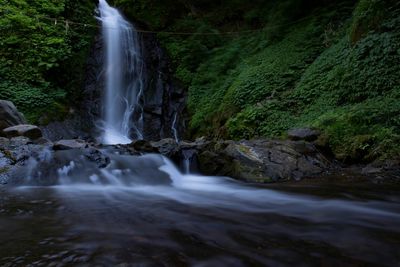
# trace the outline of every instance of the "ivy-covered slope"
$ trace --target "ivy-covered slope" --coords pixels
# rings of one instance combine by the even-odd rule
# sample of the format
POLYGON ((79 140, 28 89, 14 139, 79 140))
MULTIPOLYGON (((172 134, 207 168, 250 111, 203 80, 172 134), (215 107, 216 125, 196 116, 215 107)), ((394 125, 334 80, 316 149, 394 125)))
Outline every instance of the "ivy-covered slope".
POLYGON ((291 0, 277 1, 218 1, 202 0, 162 1, 115 0, 115 4, 119 5, 130 16, 154 30, 196 33, 191 35, 158 34, 174 63, 177 77, 189 88, 190 132, 192 136, 206 135, 221 138, 282 137, 289 128, 307 126, 321 129, 337 157, 347 161, 369 160, 398 157, 400 153, 400 7, 397 1, 384 0, 336 1, 291 0), (213 35, 208 33, 226 33, 234 31, 242 33, 213 35))
POLYGON ((40 118, 44 122, 49 119, 63 116, 67 111, 67 106, 77 102, 82 85, 87 55, 96 29, 71 24, 67 24, 67 20, 84 23, 95 23, 93 16, 96 2, 72 0, 7 0, 0 2, 0 99, 7 99, 13 101, 20 110, 27 116, 28 120, 37 123, 40 118))

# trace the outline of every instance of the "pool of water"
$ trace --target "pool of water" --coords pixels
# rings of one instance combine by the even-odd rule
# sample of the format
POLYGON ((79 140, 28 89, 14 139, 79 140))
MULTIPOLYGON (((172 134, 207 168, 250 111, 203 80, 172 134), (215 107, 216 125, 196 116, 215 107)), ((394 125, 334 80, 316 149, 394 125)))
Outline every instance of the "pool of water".
POLYGON ((397 186, 362 185, 358 184, 340 185, 326 183, 315 183, 261 186, 247 185, 225 178, 175 174, 169 171, 169 175, 179 175, 173 184, 133 186, 75 184, 45 187, 4 187, 0 189, 0 266, 400 266, 400 197, 397 186))

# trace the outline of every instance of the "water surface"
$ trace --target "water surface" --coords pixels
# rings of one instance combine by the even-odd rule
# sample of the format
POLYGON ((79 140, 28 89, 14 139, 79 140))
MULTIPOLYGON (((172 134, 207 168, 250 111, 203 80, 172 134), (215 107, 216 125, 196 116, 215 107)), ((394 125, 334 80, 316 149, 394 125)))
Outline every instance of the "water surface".
POLYGON ((226 178, 189 175, 181 175, 177 170, 165 165, 166 173, 175 176, 171 185, 115 186, 81 184, 46 187, 26 187, 2 188, 0 194, 0 266, 7 266, 400 266, 400 200, 396 186, 387 187, 372 185, 339 185, 311 183, 294 185, 251 186, 242 184, 226 178))

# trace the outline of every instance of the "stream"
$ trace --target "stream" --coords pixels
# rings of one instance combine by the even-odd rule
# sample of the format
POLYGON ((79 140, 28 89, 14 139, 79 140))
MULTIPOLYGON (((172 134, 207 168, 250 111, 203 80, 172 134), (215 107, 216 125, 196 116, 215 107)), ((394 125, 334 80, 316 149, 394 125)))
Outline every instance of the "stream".
MULTIPOLYGON (((76 173, 68 173, 77 182, 65 182, 65 173, 59 177, 59 185, 47 186, 10 186, 0 188, 0 266, 398 266, 400 262, 400 198, 396 187, 355 184, 339 185, 315 182, 260 186, 245 184, 223 177, 209 177, 182 173, 168 160, 156 155, 147 155, 146 162, 154 162, 160 171, 154 172, 155 166, 141 166, 141 176, 153 177, 142 181, 132 173, 108 170, 116 176, 106 181, 87 179, 87 174, 77 167, 76 173), (79 173, 84 177, 77 179, 79 173)), ((131 161, 140 161, 141 157, 131 157, 131 161)))

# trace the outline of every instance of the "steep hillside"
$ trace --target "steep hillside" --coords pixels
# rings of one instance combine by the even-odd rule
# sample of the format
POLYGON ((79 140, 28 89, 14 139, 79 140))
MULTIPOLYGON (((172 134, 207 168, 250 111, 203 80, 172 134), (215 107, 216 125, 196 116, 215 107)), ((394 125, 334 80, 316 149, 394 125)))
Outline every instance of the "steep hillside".
POLYGON ((323 142, 328 142, 338 158, 349 162, 398 157, 399 153, 400 116, 400 32, 399 5, 394 1, 375 0, 347 1, 260 1, 256 3, 245 1, 167 1, 160 5, 154 1, 138 1, 116 0, 116 4, 135 20, 152 30, 194 34, 182 35, 160 32, 159 37, 175 64, 176 77, 188 87, 190 99, 188 105, 191 113, 190 132, 191 137, 205 135, 220 138, 247 139, 258 137, 282 137, 289 128, 305 126, 320 128, 324 134, 323 142))

